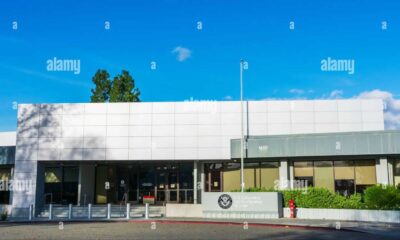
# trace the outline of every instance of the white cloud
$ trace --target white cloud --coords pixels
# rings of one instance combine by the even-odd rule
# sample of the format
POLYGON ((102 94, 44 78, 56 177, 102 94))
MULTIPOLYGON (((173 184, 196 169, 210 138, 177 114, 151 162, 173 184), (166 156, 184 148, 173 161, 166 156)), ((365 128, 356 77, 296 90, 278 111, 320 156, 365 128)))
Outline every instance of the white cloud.
POLYGON ((182 62, 186 60, 190 57, 191 57, 191 51, 190 49, 179 46, 177 47, 175 47, 172 51, 173 54, 176 54, 176 57, 179 62, 182 62))
POLYGON ((362 92, 362 93, 357 96, 356 97, 356 98, 367 99, 381 99, 384 101, 385 105, 384 115, 385 123, 385 128, 388 129, 400 129, 400 99, 396 99, 392 93, 387 91, 383 91, 378 89, 374 89, 376 90, 362 92))
MULTIPOLYGON (((392 92, 384 91, 377 89, 369 91, 365 91, 353 97, 353 98, 366 99, 382 99, 384 103, 385 108, 384 109, 384 113, 385 129, 393 130, 394 129, 400 129, 400 99, 396 98, 396 97, 392 92)), ((333 90, 329 93, 324 94, 320 99, 338 99, 343 98, 344 90, 333 90)), ((311 99, 306 97, 301 98, 298 96, 287 98, 266 98, 261 100, 285 100, 306 99, 311 99)), ((306 91, 299 89, 290 89, 289 92, 293 94, 297 94, 300 95, 306 91)))
POLYGON ((344 91, 342 90, 334 90, 329 94, 329 98, 333 99, 337 99, 342 98, 344 91))

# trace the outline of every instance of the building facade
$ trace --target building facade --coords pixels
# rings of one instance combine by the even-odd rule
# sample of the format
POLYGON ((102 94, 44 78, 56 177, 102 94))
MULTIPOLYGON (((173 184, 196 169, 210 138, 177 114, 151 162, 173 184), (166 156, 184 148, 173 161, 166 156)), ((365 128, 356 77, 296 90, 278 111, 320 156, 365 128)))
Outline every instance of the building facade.
MULTIPOLYGON (((15 162, 2 165, 2 169, 8 169, 9 175, 3 174, 17 182, 26 182, 30 187, 30 191, 14 191, 9 196, 14 215, 25 214, 29 205, 42 206, 47 203, 76 205, 115 203, 126 201, 133 203, 143 203, 143 196, 153 196, 157 205, 168 202, 183 203, 200 203, 202 191, 232 191, 240 188, 240 177, 237 139, 241 138, 241 102, 227 101, 223 102, 162 102, 118 103, 56 104, 20 104, 18 110, 18 126, 16 134, 15 162)), ((339 149, 345 149, 352 138, 377 134, 389 134, 384 130, 383 105, 381 100, 353 100, 245 101, 243 113, 243 127, 248 147, 245 151, 245 187, 294 187, 290 180, 300 180, 314 186, 323 187, 345 194, 363 190, 366 186, 378 183, 393 184, 398 183, 399 169, 398 158, 399 148, 390 149, 382 148, 380 152, 355 151, 349 155, 339 149), (326 151, 311 151, 312 146, 304 143, 317 142, 318 136, 326 137, 326 151), (287 145, 289 141, 303 141, 302 145, 287 145), (341 136, 349 140, 333 141, 341 136), (304 153, 299 155, 293 154, 294 149, 304 153), (338 149, 330 152, 331 144, 338 149), (355 137, 347 132, 357 132, 355 137), (301 140, 295 136, 303 136, 301 140), (279 138, 287 138, 282 142, 279 138), (290 182, 285 186, 284 181, 290 182)), ((394 137, 389 144, 399 146, 400 139, 394 137)))

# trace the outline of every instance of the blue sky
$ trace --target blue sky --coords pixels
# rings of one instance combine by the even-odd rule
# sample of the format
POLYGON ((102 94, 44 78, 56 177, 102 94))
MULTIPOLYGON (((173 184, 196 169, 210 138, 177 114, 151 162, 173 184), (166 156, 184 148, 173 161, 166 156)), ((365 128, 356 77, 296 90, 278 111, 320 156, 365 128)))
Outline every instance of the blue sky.
POLYGON ((98 68, 108 70, 113 77, 123 69, 130 71, 142 93, 142 101, 183 101, 192 98, 198 100, 237 100, 239 96, 239 59, 247 60, 250 68, 244 72, 245 98, 250 100, 273 98, 306 98, 310 99, 343 97, 347 99, 378 88, 380 94, 390 98, 396 111, 400 111, 400 104, 396 99, 400 91, 400 1, 376 0, 365 1, 359 0, 348 1, 344 0, 328 1, 307 0, 279 1, 242 0, 222 1, 190 1, 186 0, 150 1, 27 1, 14 0, 0 2, 0 131, 14 130, 16 126, 16 110, 12 108, 13 103, 89 102, 92 84, 91 78, 98 68), (46 61, 55 57, 61 59, 76 59, 81 61, 81 74, 70 72, 48 72, 46 61), (321 60, 329 57, 336 59, 352 59, 355 63, 355 73, 321 71, 321 60), (382 30, 382 21, 387 21, 387 30, 382 30), (289 29, 289 21, 295 22, 294 30, 289 29), (106 30, 104 26, 106 21, 110 21, 110 29, 106 30), (155 70, 151 70, 151 61, 158 65, 155 70), (18 29, 12 29, 13 20, 17 22, 18 29), (199 21, 204 25, 200 31, 197 27, 199 21))

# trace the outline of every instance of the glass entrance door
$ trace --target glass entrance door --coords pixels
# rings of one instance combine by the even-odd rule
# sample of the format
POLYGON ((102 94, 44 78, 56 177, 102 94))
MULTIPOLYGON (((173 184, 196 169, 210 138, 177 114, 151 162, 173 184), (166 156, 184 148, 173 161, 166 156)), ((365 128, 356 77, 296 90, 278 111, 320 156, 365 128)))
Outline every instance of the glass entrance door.
POLYGON ((110 165, 96 166, 96 204, 114 203, 112 204, 129 202, 134 204, 137 203, 142 204, 144 198, 153 200, 157 204, 164 204, 168 202, 177 203, 189 203, 193 202, 193 166, 189 163, 182 163, 170 164, 166 163, 150 164, 133 164, 110 165))
POLYGON ((156 184, 155 179, 156 181, 156 172, 153 166, 149 166, 145 165, 140 167, 139 176, 139 195, 140 203, 143 203, 143 198, 146 196, 155 197, 156 184))
POLYGON ((177 202, 179 193, 178 190, 179 190, 178 181, 178 174, 176 170, 171 169, 168 176, 168 180, 169 186, 168 184, 169 196, 169 202, 177 202))
POLYGON ((156 196, 156 201, 161 204, 167 202, 177 202, 178 200, 179 191, 178 178, 177 167, 173 166, 159 166, 161 167, 157 167, 157 172, 156 177, 157 175, 156 196))
POLYGON ((159 202, 166 202, 167 200, 167 188, 168 190, 167 174, 166 172, 162 170, 158 170, 157 173, 157 182, 156 201, 159 202))

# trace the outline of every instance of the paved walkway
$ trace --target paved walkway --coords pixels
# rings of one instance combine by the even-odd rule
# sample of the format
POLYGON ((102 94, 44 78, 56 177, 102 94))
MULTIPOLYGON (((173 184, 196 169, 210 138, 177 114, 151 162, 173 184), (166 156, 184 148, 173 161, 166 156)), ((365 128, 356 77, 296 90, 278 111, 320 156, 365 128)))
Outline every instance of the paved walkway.
POLYGON ((116 221, 104 222, 52 222, 16 223, 0 224, 0 240, 10 239, 15 240, 52 239, 56 239, 60 240, 67 239, 75 240, 80 239, 110 239, 114 240, 119 239, 123 240, 132 239, 172 240, 181 239, 195 239, 208 240, 213 239, 230 240, 234 239, 239 240, 245 239, 250 240, 270 239, 279 240, 308 240, 312 239, 331 240, 343 239, 362 240, 380 240, 399 239, 399 235, 388 236, 379 236, 363 232, 353 231, 334 230, 326 227, 320 228, 297 227, 293 226, 285 227, 279 227, 258 223, 254 223, 244 224, 239 221, 227 223, 222 221, 216 221, 204 222, 199 220, 183 221, 176 219, 170 219, 158 220, 153 219, 149 220, 116 221))
POLYGON ((165 218, 158 221, 179 221, 186 222, 190 221, 207 222, 220 223, 245 224, 246 221, 250 225, 266 225, 287 227, 296 227, 325 229, 330 229, 363 232, 377 235, 386 236, 397 236, 400 240, 400 224, 387 223, 369 222, 342 221, 332 220, 320 220, 298 219, 281 218, 279 219, 267 219, 263 220, 257 219, 242 220, 228 219, 211 219, 189 218, 165 218))
MULTIPOLYGON (((264 225, 274 227, 305 228, 332 230, 338 230, 362 232, 373 234, 375 235, 400 237, 400 224, 387 223, 369 222, 340 221, 334 220, 319 220, 297 219, 282 218, 278 219, 250 219, 246 220, 240 219, 217 219, 195 218, 149 218, 151 219, 137 218, 128 220, 123 218, 112 218, 111 220, 103 219, 75 219, 71 220, 65 219, 55 219, 51 222, 75 223, 118 222, 140 222, 144 223, 148 222, 173 223, 179 224, 192 223, 203 223, 235 225, 243 225, 247 224, 250 226, 264 225)), ((42 219, 36 219, 30 222, 25 220, 12 220, 5 222, 0 222, 0 225, 4 224, 5 225, 10 224, 45 223, 50 221, 45 218, 42 219)))

